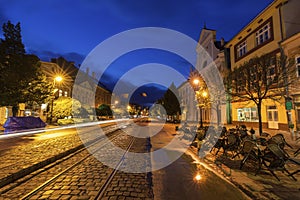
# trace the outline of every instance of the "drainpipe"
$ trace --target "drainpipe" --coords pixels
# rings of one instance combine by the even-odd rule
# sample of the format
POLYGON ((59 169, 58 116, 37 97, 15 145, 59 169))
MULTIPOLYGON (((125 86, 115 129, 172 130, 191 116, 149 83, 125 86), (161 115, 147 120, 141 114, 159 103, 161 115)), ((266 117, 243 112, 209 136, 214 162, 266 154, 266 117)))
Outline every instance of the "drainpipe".
POLYGON ((281 41, 283 41, 284 34, 283 31, 283 25, 282 16, 282 12, 281 7, 282 9, 282 5, 281 3, 278 7, 279 15, 280 21, 279 19, 280 25, 280 31, 281 37, 281 41))

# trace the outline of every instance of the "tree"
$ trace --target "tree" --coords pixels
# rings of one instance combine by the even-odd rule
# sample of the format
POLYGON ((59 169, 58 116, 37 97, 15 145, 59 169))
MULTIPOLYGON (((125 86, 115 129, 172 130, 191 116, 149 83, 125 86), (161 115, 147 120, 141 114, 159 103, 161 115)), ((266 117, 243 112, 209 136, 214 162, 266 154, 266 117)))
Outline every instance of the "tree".
POLYGON ((278 102, 281 98, 286 97, 287 91, 287 87, 293 82, 295 73, 295 68, 292 67, 293 62, 286 57, 282 52, 279 58, 275 55, 267 54, 257 57, 255 57, 250 60, 246 62, 241 66, 233 70, 226 78, 226 89, 227 93, 231 96, 233 102, 252 102, 256 105, 257 109, 258 116, 259 130, 260 136, 262 133, 262 118, 261 111, 263 100, 270 99, 278 102))
POLYGON ((80 116, 81 109, 81 105, 79 101, 70 97, 59 97, 58 99, 54 101, 53 106, 52 116, 57 119, 63 119, 66 117, 80 116))
POLYGON ((32 82, 30 82, 28 86, 24 91, 24 101, 27 101, 27 103, 34 103, 34 102, 41 106, 42 103, 49 102, 50 100, 50 94, 54 91, 53 84, 48 81, 46 75, 39 71, 37 71, 37 74, 36 79, 32 80, 32 82))
POLYGON ((15 25, 9 21, 3 24, 3 28, 4 38, 0 40, 0 106, 13 106, 13 115, 16 116, 17 107, 19 103, 24 103, 27 101, 34 101, 38 99, 38 94, 34 95, 34 91, 38 91, 38 87, 46 88, 42 95, 48 96, 49 94, 47 82, 41 80, 45 80, 43 76, 39 71, 39 58, 34 55, 29 55, 25 54, 25 50, 24 46, 22 42, 20 22, 15 25))
POLYGON ((180 105, 178 91, 173 82, 171 85, 165 93, 163 97, 163 98, 158 101, 159 104, 162 104, 166 111, 167 115, 172 116, 172 119, 174 115, 179 115, 181 114, 181 110, 180 105))
POLYGON ((108 117, 112 116, 112 111, 109 105, 105 104, 101 104, 96 110, 97 117, 98 116, 103 116, 108 117))

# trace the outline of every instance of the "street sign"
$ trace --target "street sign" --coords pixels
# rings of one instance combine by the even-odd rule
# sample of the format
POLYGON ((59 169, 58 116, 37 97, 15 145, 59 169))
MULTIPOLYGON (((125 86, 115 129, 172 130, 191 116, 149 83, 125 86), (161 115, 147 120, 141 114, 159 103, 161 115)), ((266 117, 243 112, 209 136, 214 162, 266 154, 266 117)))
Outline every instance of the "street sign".
POLYGON ((287 101, 285 105, 286 109, 287 110, 291 110, 293 106, 292 107, 292 102, 291 101, 287 101))

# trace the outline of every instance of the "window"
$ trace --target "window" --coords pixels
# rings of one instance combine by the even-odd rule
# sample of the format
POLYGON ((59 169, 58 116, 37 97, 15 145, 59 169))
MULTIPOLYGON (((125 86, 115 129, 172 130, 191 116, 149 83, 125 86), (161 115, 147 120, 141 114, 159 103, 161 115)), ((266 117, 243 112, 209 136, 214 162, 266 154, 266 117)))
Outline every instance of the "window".
POLYGON ((297 77, 300 77, 300 56, 299 56, 297 57, 296 58, 296 67, 297 73, 297 77))
POLYGON ((259 29, 256 33, 256 45, 259 45, 267 41, 271 38, 270 29, 270 23, 266 24, 263 28, 259 29))
POLYGON ((63 93, 62 90, 59 90, 59 97, 61 97, 63 93))
POLYGON ((65 98, 66 97, 68 96, 68 92, 66 90, 64 93, 65 98))
POLYGON ((237 57, 239 58, 246 54, 247 52, 247 45, 245 40, 244 42, 243 42, 237 46, 237 57))
POLYGON ((241 108, 237 109, 237 113, 238 115, 237 117, 238 121, 255 122, 259 121, 258 120, 257 108, 256 107, 253 107, 249 108, 241 108))

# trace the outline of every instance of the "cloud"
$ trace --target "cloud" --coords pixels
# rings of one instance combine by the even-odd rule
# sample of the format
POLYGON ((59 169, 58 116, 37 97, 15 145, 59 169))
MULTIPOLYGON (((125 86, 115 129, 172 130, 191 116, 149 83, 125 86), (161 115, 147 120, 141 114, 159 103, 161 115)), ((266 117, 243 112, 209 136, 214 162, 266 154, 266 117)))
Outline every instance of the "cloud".
POLYGON ((79 54, 75 52, 65 53, 57 53, 50 51, 42 51, 29 49, 28 52, 30 54, 34 54, 38 56, 42 61, 49 62, 51 59, 52 58, 64 57, 67 61, 73 61, 77 66, 81 64, 86 56, 79 54))

